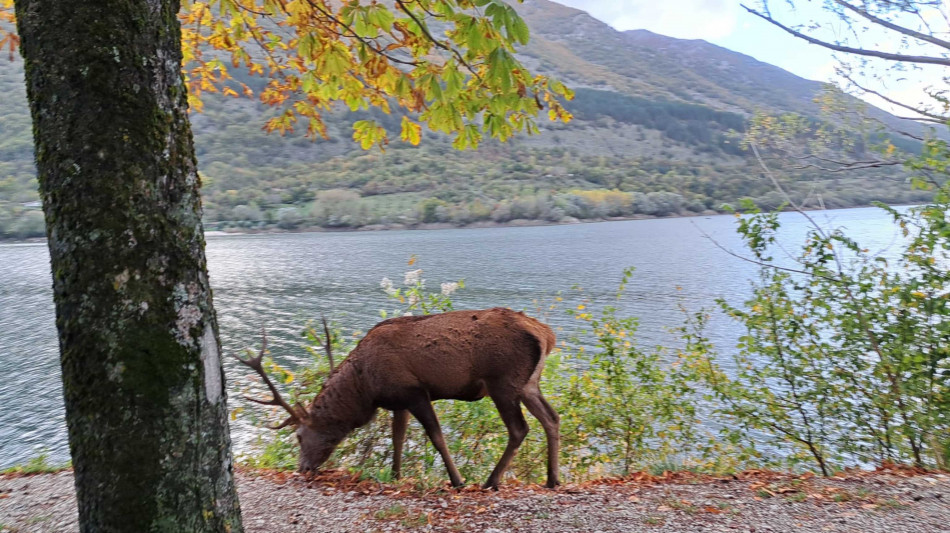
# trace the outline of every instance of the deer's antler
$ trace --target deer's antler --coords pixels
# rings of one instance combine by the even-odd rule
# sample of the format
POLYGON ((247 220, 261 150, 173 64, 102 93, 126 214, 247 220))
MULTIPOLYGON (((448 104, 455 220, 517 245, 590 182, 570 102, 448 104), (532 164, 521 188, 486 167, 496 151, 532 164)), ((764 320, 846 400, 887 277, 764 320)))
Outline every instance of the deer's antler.
POLYGON ((305 407, 298 402, 293 406, 287 403, 281 396, 278 390, 264 370, 262 364, 262 360, 266 352, 267 346, 267 340, 266 333, 262 327, 262 346, 258 356, 243 359, 235 355, 234 358, 260 375, 272 394, 272 399, 266 400, 245 396, 246 400, 265 405, 273 405, 283 407, 291 416, 276 426, 270 426, 271 429, 279 429, 294 424, 299 424, 307 418, 307 412, 305 407))
POLYGON ((329 362, 329 369, 332 374, 335 366, 333 357, 332 352, 332 337, 325 316, 321 316, 325 334, 324 346, 329 362))

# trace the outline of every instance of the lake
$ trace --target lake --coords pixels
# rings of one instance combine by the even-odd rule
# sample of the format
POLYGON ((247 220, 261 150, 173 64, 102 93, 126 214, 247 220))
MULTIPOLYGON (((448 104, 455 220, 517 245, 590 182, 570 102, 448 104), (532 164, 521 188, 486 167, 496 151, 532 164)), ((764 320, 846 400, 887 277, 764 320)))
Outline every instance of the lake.
MULTIPOLYGON (((668 329, 683 323, 681 305, 692 311, 712 307, 717 296, 739 304, 748 293, 759 267, 726 254, 713 242, 737 252, 743 251, 731 215, 530 227, 368 232, 216 236, 207 238, 209 267, 224 353, 231 355, 258 344, 261 325, 266 326, 272 355, 288 365, 307 359, 300 334, 307 322, 324 314, 350 331, 364 330, 380 320, 379 309, 394 309, 379 286, 384 276, 400 287, 405 271, 421 268, 428 287, 437 291, 441 282, 465 279, 466 288, 452 295, 457 309, 503 306, 530 312, 563 290, 566 302, 577 301, 571 288, 579 285, 588 298, 611 298, 625 266, 637 268, 620 306, 623 311, 640 318, 639 343, 644 346, 668 345, 676 341, 668 329), (407 266, 411 255, 418 257, 416 265, 407 266)), ((54 464, 68 459, 48 252, 45 244, 0 244, 0 468, 21 463, 45 450, 54 464)), ((811 213, 824 227, 846 227, 849 234, 865 246, 889 254, 900 238, 888 215, 875 207, 811 213)), ((707 333, 727 353, 742 332, 725 318, 714 315, 707 333)), ((782 214, 783 237, 791 254, 808 226, 799 214, 782 214)), ((253 431, 241 418, 231 425, 236 451, 246 450, 253 431)), ((236 381, 246 379, 247 370, 228 357, 225 363, 231 396, 236 397, 236 381)), ((573 320, 560 309, 545 319, 556 328, 570 329, 573 320)))

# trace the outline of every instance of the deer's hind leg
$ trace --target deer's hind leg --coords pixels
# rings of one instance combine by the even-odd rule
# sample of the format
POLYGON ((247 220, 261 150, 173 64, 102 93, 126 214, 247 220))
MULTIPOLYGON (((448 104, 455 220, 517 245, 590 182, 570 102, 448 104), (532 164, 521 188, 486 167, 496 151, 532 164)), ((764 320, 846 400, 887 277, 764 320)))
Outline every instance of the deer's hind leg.
POLYGON ((430 440, 439 452, 448 471, 451 483, 453 487, 458 487, 462 486, 462 479, 450 455, 443 436, 437 416, 430 401, 427 396, 419 401, 418 401, 409 408, 409 412, 418 420, 424 428, 430 440))
POLYGON ((514 398, 491 396, 508 431, 509 439, 505 450, 495 468, 482 488, 497 489, 503 475, 528 432, 528 426, 522 413, 519 400, 515 396, 514 398))
POLYGON ((542 395, 538 387, 534 386, 525 389, 522 401, 534 417, 538 419, 544 429, 546 437, 548 458, 547 467, 547 488, 553 488, 560 484, 559 479, 559 416, 542 395))
POLYGON ((392 435, 394 453, 393 458, 392 471, 395 479, 400 479, 401 475, 401 470, 403 446, 405 441, 409 417, 409 412, 406 410, 395 410, 392 415, 392 435))

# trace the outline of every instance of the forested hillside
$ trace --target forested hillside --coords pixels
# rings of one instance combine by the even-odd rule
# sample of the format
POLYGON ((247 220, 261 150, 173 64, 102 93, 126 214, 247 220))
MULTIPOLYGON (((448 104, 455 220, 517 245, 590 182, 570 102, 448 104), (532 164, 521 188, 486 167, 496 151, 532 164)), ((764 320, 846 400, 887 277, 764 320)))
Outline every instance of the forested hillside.
MULTIPOLYGON (((328 120, 331 139, 313 142, 300 135, 265 135, 261 126, 274 112, 252 99, 205 95, 205 110, 192 116, 203 187, 206 220, 210 229, 279 227, 289 229, 318 226, 338 228, 442 222, 462 225, 483 221, 506 222, 516 219, 566 220, 641 215, 661 216, 715 211, 746 196, 771 207, 781 200, 741 145, 747 121, 755 111, 800 113, 818 120, 819 110, 813 99, 821 85, 703 41, 684 41, 642 31, 618 32, 582 12, 543 0, 528 0, 519 8, 532 29, 532 40, 520 54, 529 67, 555 75, 577 90, 575 99, 567 105, 576 117, 569 125, 542 123, 542 135, 518 138, 505 145, 486 143, 475 153, 454 152, 445 138, 427 133, 420 149, 396 141, 384 151, 363 152, 351 139, 351 122, 370 116, 397 133, 400 118, 376 112, 337 112, 328 120)), ((42 235, 42 216, 38 208, 28 112, 22 78, 22 62, 1 60, 0 70, 0 239, 42 235)), ((821 174, 801 169, 789 177, 789 189, 800 197, 821 198, 826 207, 865 205, 872 201, 911 202, 927 199, 924 192, 909 190, 902 175, 892 169, 864 174, 821 174)), ((873 108, 870 113, 888 124, 899 120, 873 108)), ((900 126, 918 131, 918 124, 900 126)))

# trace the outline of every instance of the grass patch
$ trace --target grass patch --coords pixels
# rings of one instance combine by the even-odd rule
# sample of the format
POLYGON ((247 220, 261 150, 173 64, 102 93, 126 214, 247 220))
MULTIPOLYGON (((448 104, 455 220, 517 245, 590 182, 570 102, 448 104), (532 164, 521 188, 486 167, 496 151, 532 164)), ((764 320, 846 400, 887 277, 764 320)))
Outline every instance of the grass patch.
POLYGON ((666 506, 676 510, 688 513, 693 514, 697 512, 697 508, 691 503, 685 500, 681 500, 672 498, 668 498, 663 502, 666 506))
POLYGON ((907 504, 898 500, 894 498, 888 498, 878 502, 881 509, 885 509, 896 510, 906 508, 907 504))
POLYGON ((807 494, 803 492, 794 492, 785 497, 788 501, 798 503, 804 502, 807 498, 807 494))
POLYGON ((410 512, 406 507, 401 504, 393 504, 378 511, 373 515, 376 520, 398 520, 403 527, 412 528, 419 528, 429 524, 428 516, 422 512, 410 512))
POLYGON ((717 508, 721 511, 729 511, 733 509, 733 507, 730 503, 723 501, 718 501, 720 502, 716 502, 716 508, 717 508))
POLYGON ((846 491, 841 491, 843 492, 838 492, 833 495, 832 500, 839 503, 852 501, 853 497, 850 493, 846 491))
POLYGON ((49 457, 47 453, 42 453, 22 464, 13 466, 0 471, 0 475, 27 475, 47 473, 56 473, 71 468, 71 462, 67 462, 62 464, 53 464, 49 462, 49 457))
POLYGON ((415 514, 410 514, 401 520, 400 519, 400 524, 405 527, 410 528, 420 528, 428 524, 428 518, 426 514, 422 512, 419 512, 415 514))
POLYGON ((680 461, 668 460, 664 460, 648 465, 647 470, 651 475, 657 476, 661 476, 667 472, 675 473, 676 472, 687 472, 696 474, 705 473, 720 473, 712 469, 708 471, 697 465, 687 465, 680 461))
POLYGON ((400 504, 394 504, 378 511, 374 514, 374 518, 378 520, 385 520, 397 518, 402 515, 407 514, 406 508, 400 504))

